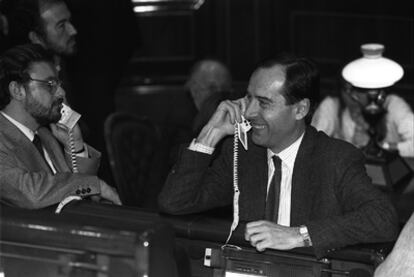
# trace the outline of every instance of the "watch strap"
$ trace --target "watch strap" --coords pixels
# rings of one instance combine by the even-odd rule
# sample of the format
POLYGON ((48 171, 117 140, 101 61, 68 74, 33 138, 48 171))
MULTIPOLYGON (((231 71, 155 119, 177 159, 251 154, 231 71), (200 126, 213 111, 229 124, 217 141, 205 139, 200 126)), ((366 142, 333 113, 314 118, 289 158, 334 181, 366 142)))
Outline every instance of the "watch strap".
POLYGON ((304 243, 304 247, 308 247, 312 246, 312 244, 307 227, 305 225, 301 225, 299 228, 299 232, 302 238, 304 243))

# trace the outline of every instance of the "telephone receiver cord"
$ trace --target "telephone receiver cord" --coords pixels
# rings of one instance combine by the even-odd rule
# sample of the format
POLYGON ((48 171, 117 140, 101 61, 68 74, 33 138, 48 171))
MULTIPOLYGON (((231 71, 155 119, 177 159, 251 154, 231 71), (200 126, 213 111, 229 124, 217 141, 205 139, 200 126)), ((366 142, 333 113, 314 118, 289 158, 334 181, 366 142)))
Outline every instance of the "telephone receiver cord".
POLYGON ((238 183, 238 132, 237 123, 233 126, 235 126, 234 140, 233 163, 233 187, 234 191, 233 202, 233 221, 231 225, 230 231, 225 243, 225 245, 227 245, 231 238, 233 231, 237 228, 239 221, 239 197, 240 193, 238 183))
MULTIPOLYGON (((73 134, 72 130, 69 130, 69 139, 70 151, 72 166, 73 173, 78 173, 77 161, 76 158, 74 141, 73 134)), ((75 195, 70 195, 63 199, 59 204, 55 211, 55 214, 59 214, 64 207, 69 203, 75 200, 82 200, 82 197, 75 195)))
POLYGON ((74 141, 73 134, 72 130, 69 130, 69 140, 71 160, 73 173, 78 173, 77 158, 76 160, 75 146, 74 141))

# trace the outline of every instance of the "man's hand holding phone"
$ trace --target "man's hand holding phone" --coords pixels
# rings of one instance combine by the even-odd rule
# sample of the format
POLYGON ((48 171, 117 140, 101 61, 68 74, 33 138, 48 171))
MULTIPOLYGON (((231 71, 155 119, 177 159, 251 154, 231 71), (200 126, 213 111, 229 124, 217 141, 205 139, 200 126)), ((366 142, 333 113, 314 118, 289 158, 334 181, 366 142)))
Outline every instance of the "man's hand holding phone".
POLYGON ((235 130, 234 125, 237 121, 239 123, 243 122, 243 115, 246 109, 247 105, 246 98, 242 98, 235 100, 226 100, 220 103, 215 112, 209 121, 204 127, 197 138, 197 142, 210 147, 214 147, 221 139, 228 135, 233 135, 235 130))
POLYGON ((71 131, 74 144, 74 149, 76 153, 82 150, 84 146, 84 142, 82 136, 82 134, 77 122, 81 116, 80 114, 73 110, 67 105, 63 104, 62 111, 61 109, 62 116, 58 123, 54 124, 50 124, 50 127, 54 136, 64 145, 65 151, 70 152, 70 142, 69 131, 71 131))
MULTIPOLYGON (((50 127, 53 134, 60 142, 64 145, 65 151, 70 152, 70 145, 69 132, 68 128, 58 123, 56 124, 50 124, 50 127)), ((75 152, 77 152, 81 151, 84 147, 84 142, 82 136, 81 131, 78 125, 76 124, 72 131, 74 142, 74 148, 75 152)))

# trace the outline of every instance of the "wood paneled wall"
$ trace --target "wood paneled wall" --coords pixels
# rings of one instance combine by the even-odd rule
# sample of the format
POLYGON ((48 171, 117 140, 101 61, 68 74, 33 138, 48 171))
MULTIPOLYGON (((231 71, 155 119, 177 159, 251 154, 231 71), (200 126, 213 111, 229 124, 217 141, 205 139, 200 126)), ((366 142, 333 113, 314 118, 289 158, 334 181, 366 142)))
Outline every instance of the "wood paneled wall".
POLYGON ((156 14, 138 15, 137 20, 140 28, 141 46, 137 50, 132 67, 133 76, 148 82, 168 81, 179 82, 184 80, 192 63, 196 60, 206 57, 215 57, 221 59, 230 67, 236 81, 246 83, 257 62, 273 56, 282 51, 287 51, 311 57, 319 64, 322 73, 324 89, 331 89, 342 66, 353 59, 360 57, 360 44, 371 42, 383 43, 386 47, 385 55, 403 65, 405 72, 403 80, 394 88, 414 105, 414 1, 398 0, 391 1, 387 0, 340 0, 336 1, 320 0, 206 0, 203 6, 196 11, 156 14))

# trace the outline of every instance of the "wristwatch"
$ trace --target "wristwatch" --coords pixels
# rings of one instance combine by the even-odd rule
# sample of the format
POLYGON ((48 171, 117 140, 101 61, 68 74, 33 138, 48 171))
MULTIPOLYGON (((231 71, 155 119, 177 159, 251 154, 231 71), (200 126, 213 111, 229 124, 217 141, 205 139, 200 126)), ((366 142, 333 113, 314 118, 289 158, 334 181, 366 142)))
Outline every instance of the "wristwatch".
POLYGON ((301 225, 299 228, 299 232, 302 238, 304 243, 304 247, 308 247, 312 246, 312 244, 308 231, 307 227, 305 225, 301 225))
POLYGON ((383 142, 381 146, 383 149, 388 150, 391 148, 389 143, 387 142, 383 142))

